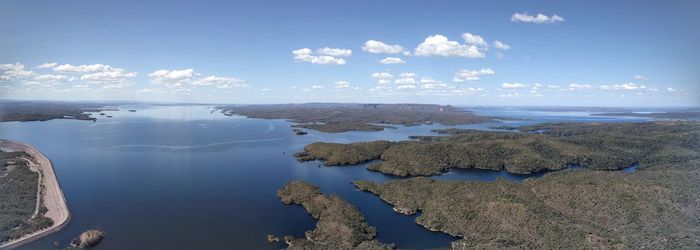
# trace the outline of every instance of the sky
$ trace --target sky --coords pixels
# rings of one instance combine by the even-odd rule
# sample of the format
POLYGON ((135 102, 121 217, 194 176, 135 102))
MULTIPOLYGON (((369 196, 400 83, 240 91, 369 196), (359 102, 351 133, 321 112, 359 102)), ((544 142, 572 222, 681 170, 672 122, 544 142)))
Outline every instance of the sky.
POLYGON ((700 1, 304 1, 57 1, 3 0, 0 6, 0 99, 25 100, 64 100, 229 103, 246 104, 261 103, 344 102, 380 103, 429 103, 461 105, 654 106, 700 106, 700 1))

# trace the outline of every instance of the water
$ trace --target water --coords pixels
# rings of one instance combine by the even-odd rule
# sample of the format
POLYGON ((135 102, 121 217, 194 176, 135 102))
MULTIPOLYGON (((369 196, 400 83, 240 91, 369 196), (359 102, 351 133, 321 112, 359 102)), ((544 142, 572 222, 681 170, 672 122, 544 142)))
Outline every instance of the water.
MULTIPOLYGON (((0 122, 0 138, 22 141, 34 145, 52 161, 72 214, 70 224, 61 231, 22 247, 26 249, 49 249, 56 240, 63 246, 82 231, 93 228, 105 231, 108 236, 96 249, 212 249, 226 247, 249 249, 273 249, 283 247, 282 243, 268 244, 266 234, 301 236, 315 226, 315 220, 301 207, 282 204, 275 194, 287 181, 304 180, 320 186, 324 193, 336 193, 357 207, 365 216, 369 224, 378 228, 378 240, 395 243, 400 248, 424 248, 445 247, 456 238, 443 234, 426 230, 415 223, 415 216, 406 216, 395 213, 390 206, 371 194, 359 191, 349 182, 362 179, 381 182, 397 178, 368 170, 361 166, 337 167, 318 167, 319 162, 298 163, 292 155, 314 141, 339 142, 343 143, 377 140, 406 140, 411 135, 434 135, 429 130, 447 128, 438 124, 390 129, 380 132, 352 132, 332 134, 309 131, 309 135, 299 136, 292 133, 288 121, 254 119, 224 116, 206 106, 138 106, 103 112, 115 118, 98 117, 98 122, 70 120, 53 120, 45 122, 0 122), (135 107, 137 112, 125 111, 135 107)), ((435 178, 492 181, 499 177, 519 181, 525 178, 540 176, 544 173, 527 176, 512 175, 502 171, 472 170, 455 170, 435 178)), ((529 124, 557 120, 542 114, 526 121, 455 126, 462 128, 488 129, 493 126, 529 124)), ((604 121, 620 121, 603 116, 604 121)), ((582 115, 581 120, 597 119, 582 115)), ((577 120, 568 115, 565 120, 577 120)))

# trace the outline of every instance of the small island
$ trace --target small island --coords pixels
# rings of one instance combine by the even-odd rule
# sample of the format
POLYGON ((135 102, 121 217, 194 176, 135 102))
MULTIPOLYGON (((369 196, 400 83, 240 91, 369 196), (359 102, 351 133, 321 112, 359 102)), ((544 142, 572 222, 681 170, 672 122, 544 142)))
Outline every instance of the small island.
MULTIPOLYGON (((277 195, 284 204, 297 204, 303 206, 318 222, 315 229, 307 232, 304 238, 297 238, 290 236, 283 237, 288 249, 346 249, 379 250, 394 249, 393 244, 384 244, 375 239, 377 229, 367 224, 363 215, 353 206, 339 196, 322 194, 319 187, 302 181, 295 181, 286 184, 282 189, 278 190, 277 195)), ((268 241, 275 238, 268 237, 268 241)))
POLYGON ((304 135, 308 134, 308 133, 300 129, 293 129, 293 132, 297 135, 304 135))
POLYGON ((85 249, 93 247, 99 244, 106 235, 104 232, 97 230, 92 229, 86 231, 82 233, 76 238, 72 240, 68 249, 74 249, 76 250, 81 249, 85 249))

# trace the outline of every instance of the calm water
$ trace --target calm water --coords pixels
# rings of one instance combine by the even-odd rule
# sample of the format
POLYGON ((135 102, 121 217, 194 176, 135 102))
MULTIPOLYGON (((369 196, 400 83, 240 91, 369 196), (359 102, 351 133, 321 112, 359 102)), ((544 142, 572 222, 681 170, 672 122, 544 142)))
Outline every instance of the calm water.
MULTIPOLYGON (((422 248, 445 247, 455 239, 447 235, 426 230, 414 223, 415 217, 397 214, 386 204, 373 195, 356 190, 350 181, 362 179, 382 182, 395 177, 368 171, 363 167, 318 167, 319 162, 298 163, 291 155, 313 141, 342 142, 385 140, 405 140, 411 135, 430 135, 432 129, 447 128, 440 125, 431 125, 390 129, 380 132, 354 132, 330 134, 311 131, 305 136, 293 135, 287 121, 228 117, 203 106, 136 106, 137 112, 120 111, 104 112, 115 118, 99 117, 98 121, 55 120, 44 122, 18 122, 0 123, 0 137, 30 143, 44 153, 53 163, 72 214, 70 224, 59 232, 23 247, 27 249, 51 249, 55 240, 64 246, 83 230, 94 228, 106 231, 107 237, 96 249, 215 249, 227 246, 245 249, 275 249, 284 245, 267 243, 266 234, 301 236, 315 225, 315 220, 300 207, 283 205, 274 193, 287 181, 304 180, 320 186, 324 193, 336 193, 357 207, 365 216, 369 224, 377 227, 379 241, 396 243, 400 248, 422 248)), ((520 111, 483 109, 476 112, 491 115, 513 115, 531 120, 513 122, 457 126, 463 128, 488 129, 492 126, 518 125, 566 120, 627 121, 642 121, 642 119, 595 117, 577 113, 524 113, 520 111)), ((499 177, 518 181, 532 176, 512 175, 502 171, 458 170, 433 178, 492 181, 499 177)))

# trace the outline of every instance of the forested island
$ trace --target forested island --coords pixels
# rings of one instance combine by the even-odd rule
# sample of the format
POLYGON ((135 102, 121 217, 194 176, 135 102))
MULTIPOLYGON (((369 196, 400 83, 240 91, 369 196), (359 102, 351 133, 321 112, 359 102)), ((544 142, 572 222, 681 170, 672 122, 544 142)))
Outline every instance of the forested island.
POLYGON ((372 193, 393 206, 397 213, 409 215, 421 212, 415 222, 430 230, 444 232, 462 239, 452 242, 452 249, 512 248, 517 249, 665 248, 671 249, 700 247, 700 178, 700 123, 660 121, 641 123, 564 123, 535 125, 514 128, 507 132, 496 132, 456 129, 437 130, 444 136, 429 136, 413 137, 419 140, 397 142, 381 141, 342 144, 318 142, 308 145, 296 157, 302 161, 320 159, 327 165, 352 165, 378 159, 380 163, 370 165, 369 169, 400 176, 435 175, 453 168, 480 168, 497 170, 504 169, 512 173, 529 173, 547 169, 561 169, 573 164, 584 166, 584 170, 565 170, 526 180, 521 183, 499 179, 495 182, 449 181, 418 177, 378 183, 360 180, 352 182, 358 189, 372 193), (639 171, 628 173, 620 171, 599 171, 620 169, 631 164, 640 164, 639 171))
POLYGON ((327 165, 353 165, 374 160, 382 161, 369 165, 368 169, 399 176, 423 176, 440 174, 452 168, 472 168, 496 170, 503 170, 517 174, 528 174, 546 170, 558 170, 574 165, 596 170, 618 170, 638 163, 643 166, 648 164, 671 163, 697 158, 699 154, 697 150, 700 146, 700 125, 695 122, 660 122, 642 123, 568 123, 535 125, 517 128, 517 132, 497 132, 461 129, 436 130, 447 136, 430 136, 412 137, 420 140, 413 140, 396 142, 380 141, 345 144, 318 142, 306 146, 303 151, 294 155, 301 161, 322 160, 327 165))
POLYGON ((440 181, 422 177, 379 183, 364 181, 353 182, 359 189, 373 193, 394 207, 395 211, 406 214, 422 213, 415 219, 417 223, 430 230, 439 231, 463 238, 452 243, 452 249, 514 248, 523 249, 630 249, 648 248, 665 249, 691 249, 700 247, 700 220, 697 215, 700 211, 700 161, 692 160, 684 162, 647 165, 645 169, 631 174, 615 171, 576 171, 570 170, 547 174, 543 178, 526 180, 522 183, 500 180, 493 182, 453 181, 440 181))
POLYGON ((297 204, 302 206, 318 221, 314 230, 307 231, 304 238, 295 238, 291 236, 284 237, 285 242, 288 246, 287 249, 348 249, 369 250, 394 249, 393 244, 385 244, 375 240, 376 232, 375 228, 367 224, 363 215, 353 206, 339 196, 322 194, 319 187, 302 181, 295 181, 286 184, 282 189, 278 190, 277 195, 285 204, 297 204))
POLYGON ((420 125, 428 123, 440 123, 446 125, 469 124, 496 121, 493 117, 479 116, 456 107, 450 106, 426 104, 345 104, 323 103, 310 103, 304 104, 255 105, 235 106, 226 106, 218 107, 226 115, 240 115, 252 118, 275 119, 286 119, 298 124, 294 126, 330 133, 353 131, 380 131, 388 127, 383 124, 390 124, 410 126, 420 125))

